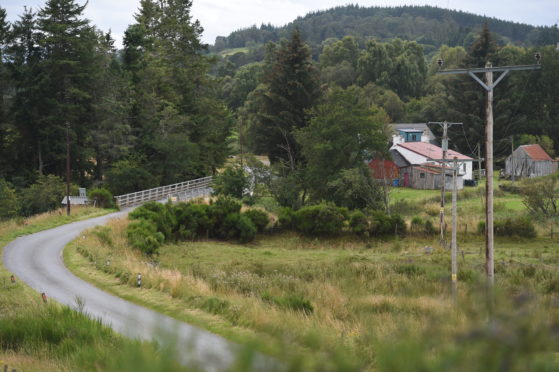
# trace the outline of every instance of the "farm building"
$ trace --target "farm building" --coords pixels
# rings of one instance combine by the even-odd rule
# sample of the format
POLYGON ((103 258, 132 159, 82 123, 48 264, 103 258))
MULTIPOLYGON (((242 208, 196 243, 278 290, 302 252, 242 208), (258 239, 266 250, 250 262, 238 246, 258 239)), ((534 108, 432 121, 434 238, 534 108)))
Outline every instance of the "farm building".
POLYGON ((505 169, 505 173, 509 178, 514 174, 515 178, 523 178, 528 177, 530 178, 544 176, 557 172, 558 168, 557 161, 551 158, 541 146, 537 144, 519 146, 506 160, 505 169))
POLYGON ((395 179, 399 179, 399 169, 395 163, 391 160, 374 159, 368 163, 368 166, 372 175, 374 179, 379 180, 386 180, 386 182, 391 183, 395 179))
POLYGON ((399 143, 412 142, 422 142, 435 144, 436 140, 435 136, 430 129, 427 124, 423 123, 408 123, 406 124, 400 123, 396 124, 390 124, 390 128, 392 129, 392 142, 394 146, 399 143))
MULTIPOLYGON (((416 189, 440 189, 443 176, 443 167, 437 164, 429 163, 425 163, 420 165, 409 165, 400 168, 400 186, 409 187, 416 189)), ((453 185, 452 170, 449 168, 445 168, 445 186, 447 190, 453 190, 453 185)), ((459 174, 457 178, 457 190, 463 189, 463 175, 459 174)))
MULTIPOLYGON (((413 165, 423 165, 426 163, 433 163, 432 159, 442 159, 442 148, 433 144, 421 142, 407 142, 393 145, 390 150, 392 155, 393 160, 399 168, 406 167, 413 165)), ((459 175, 463 177, 464 180, 469 180, 473 179, 472 162, 470 157, 449 149, 447 153, 447 160, 457 156, 459 169, 459 175)))

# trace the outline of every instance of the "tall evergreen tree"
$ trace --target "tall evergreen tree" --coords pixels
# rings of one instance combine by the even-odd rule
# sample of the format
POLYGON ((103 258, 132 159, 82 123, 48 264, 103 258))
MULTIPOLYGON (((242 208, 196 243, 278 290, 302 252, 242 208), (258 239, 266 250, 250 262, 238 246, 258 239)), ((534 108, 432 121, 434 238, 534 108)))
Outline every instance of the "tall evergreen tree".
POLYGON ((294 131, 307 126, 309 117, 307 112, 316 102, 320 94, 318 79, 318 73, 312 62, 309 48, 303 41, 300 32, 296 29, 291 35, 290 40, 284 40, 277 49, 269 53, 267 62, 263 76, 263 88, 255 98, 257 102, 253 110, 254 116, 252 131, 254 137, 255 148, 257 152, 268 154, 273 161, 284 161, 291 170, 295 170, 297 164, 301 159, 300 150, 293 136, 294 131))

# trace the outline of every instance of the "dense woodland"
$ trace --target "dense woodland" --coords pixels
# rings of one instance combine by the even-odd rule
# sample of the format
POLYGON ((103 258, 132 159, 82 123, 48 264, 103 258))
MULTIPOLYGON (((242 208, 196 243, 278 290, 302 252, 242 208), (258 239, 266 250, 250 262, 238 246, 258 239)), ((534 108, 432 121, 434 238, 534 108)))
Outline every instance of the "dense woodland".
POLYGON ((15 23, 6 22, 6 12, 0 7, 0 200, 12 200, 1 208, 0 217, 34 213, 56 205, 66 171, 67 140, 71 156, 72 182, 79 186, 108 188, 114 195, 208 175, 223 167, 228 155, 249 152, 270 156, 274 175, 265 186, 282 205, 296 207, 324 199, 348 207, 381 206, 383 198, 364 167, 365 160, 386 154, 388 141, 387 122, 462 121, 465 127, 451 132, 452 146, 466 154, 473 154, 484 133, 484 91, 469 77, 436 75, 438 58, 444 58, 446 68, 484 65, 488 59, 495 65, 534 63, 535 46, 542 54, 542 70, 513 73, 501 82, 495 93, 495 131, 497 158, 510 151, 511 135, 516 143, 539 142, 551 152, 558 150, 559 133, 556 129, 559 115, 559 55, 555 45, 559 40, 558 27, 540 28, 429 7, 379 8, 344 7, 310 14, 283 28, 264 26, 235 32, 209 48, 199 40, 204 28, 190 16, 191 0, 142 0, 133 24, 126 30, 122 50, 117 50, 110 33, 101 32, 83 16, 84 6, 73 0, 47 0, 41 9, 27 9, 15 23), (48 203, 35 203, 40 194, 57 195, 48 203), (246 47, 240 51, 222 50, 231 47, 246 47))

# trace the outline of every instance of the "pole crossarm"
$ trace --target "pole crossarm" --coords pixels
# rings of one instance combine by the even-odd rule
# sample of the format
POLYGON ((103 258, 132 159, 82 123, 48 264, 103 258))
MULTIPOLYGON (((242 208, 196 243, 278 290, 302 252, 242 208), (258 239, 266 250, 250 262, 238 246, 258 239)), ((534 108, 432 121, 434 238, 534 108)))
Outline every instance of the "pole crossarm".
POLYGON ((528 65, 510 66, 494 67, 476 68, 464 69, 442 70, 437 72, 437 74, 445 75, 448 74, 468 74, 484 88, 488 92, 493 90, 510 71, 527 70, 534 70, 541 69, 541 65, 528 65), (498 77, 496 81, 489 85, 488 85, 475 74, 478 73, 485 73, 487 72, 502 72, 502 74, 498 77))
POLYGON ((441 70, 436 73, 438 74, 444 75, 447 74, 463 74, 493 72, 497 72, 525 70, 532 70, 541 69, 541 65, 535 64, 537 65, 529 65, 507 66, 492 67, 474 68, 459 69, 445 70, 441 70))

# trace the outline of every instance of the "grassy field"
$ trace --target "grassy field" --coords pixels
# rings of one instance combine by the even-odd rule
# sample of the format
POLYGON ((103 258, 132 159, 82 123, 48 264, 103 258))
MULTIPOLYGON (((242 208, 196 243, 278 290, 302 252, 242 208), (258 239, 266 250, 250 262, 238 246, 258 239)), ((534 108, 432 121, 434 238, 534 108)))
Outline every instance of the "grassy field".
MULTIPOLYGON (((558 350, 559 340, 559 277, 557 266, 559 259, 559 245, 556 238, 548 235, 548 224, 537 224, 539 237, 532 239, 498 237, 496 243, 496 288, 488 301, 484 278, 484 240, 476 231, 482 206, 479 190, 462 191, 459 206, 461 214, 459 240, 460 253, 458 295, 454 300, 450 290, 450 256, 448 250, 439 247, 438 238, 413 231, 404 238, 362 239, 350 236, 327 239, 306 238, 290 232, 261 235, 255 242, 245 245, 214 241, 192 242, 164 245, 155 259, 148 259, 129 247, 125 238, 126 220, 115 221, 106 227, 93 230, 66 250, 65 259, 73 271, 103 288, 120 296, 206 328, 238 342, 251 344, 294 365, 293 370, 347 371, 356 370, 406 371, 411 370, 551 370, 559 368, 558 350), (134 288, 134 275, 137 271, 143 274, 143 289, 134 288), (103 264, 108 258, 112 261, 110 266, 103 264)), ((409 222, 412 217, 438 220, 437 192, 418 192, 400 189, 400 207, 409 222)), ((520 197, 498 191, 496 202, 497 217, 515 216, 524 213, 520 197)))
MULTIPOLYGON (((110 329, 78 312, 51 302, 44 304, 39 294, 18 280, 14 285, 10 280, 10 274, 0 263, 0 369, 4 370, 4 366, 21 371, 143 371, 166 370, 170 371, 183 370, 173 359, 160 352, 155 345, 128 340, 114 333, 110 329)), ((0 222, 0 256, 5 245, 17 237, 83 219, 99 216, 112 211, 92 208, 83 208, 75 207, 70 218, 61 210, 16 221, 0 222)))

